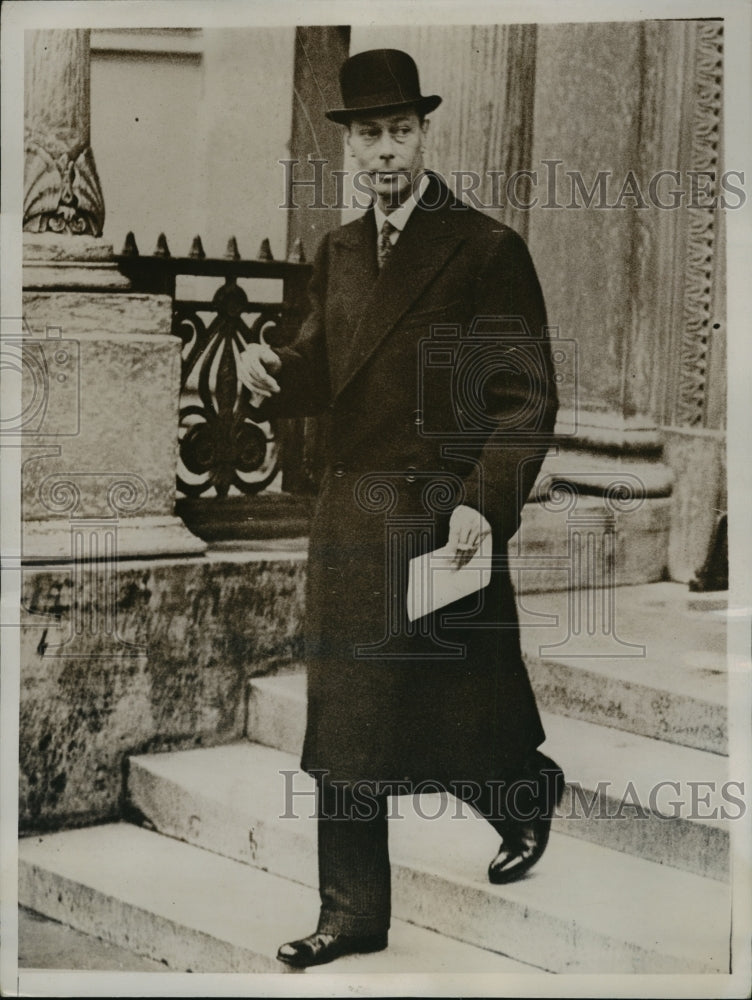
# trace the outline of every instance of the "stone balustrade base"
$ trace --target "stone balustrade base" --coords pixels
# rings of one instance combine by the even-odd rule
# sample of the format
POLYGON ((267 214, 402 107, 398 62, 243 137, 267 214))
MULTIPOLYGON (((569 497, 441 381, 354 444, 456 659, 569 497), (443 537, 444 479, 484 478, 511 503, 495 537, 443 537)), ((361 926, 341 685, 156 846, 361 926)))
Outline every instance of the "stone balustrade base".
POLYGON ((22 528, 22 562, 28 564, 82 561, 94 558, 114 560, 154 556, 197 555, 206 551, 206 543, 191 533, 179 517, 173 516, 124 517, 110 522, 103 520, 72 520, 67 531, 58 519, 27 521, 22 528), (114 545, 111 549, 106 548, 107 544, 114 545), (104 542, 107 536, 113 541, 104 542))

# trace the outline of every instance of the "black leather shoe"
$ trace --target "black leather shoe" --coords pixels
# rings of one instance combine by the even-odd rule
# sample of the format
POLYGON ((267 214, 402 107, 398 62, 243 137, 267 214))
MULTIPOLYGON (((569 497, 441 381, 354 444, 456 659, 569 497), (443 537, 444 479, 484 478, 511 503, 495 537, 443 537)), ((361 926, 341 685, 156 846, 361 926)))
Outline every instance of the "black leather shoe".
POLYGON ((352 936, 348 935, 316 932, 308 937, 284 944, 278 950, 277 959, 289 965, 300 968, 328 963, 347 954, 376 952, 386 949, 388 941, 387 934, 352 936))
POLYGON ((494 884, 510 883, 523 877, 542 856, 549 841, 551 818, 563 795, 565 784, 563 772, 551 759, 537 751, 534 760, 534 770, 538 788, 534 803, 536 816, 528 821, 509 818, 498 853, 489 865, 488 873, 489 881, 494 884))
POLYGON ((510 883, 523 877, 530 868, 540 859, 548 843, 550 828, 550 819, 537 819, 528 823, 517 823, 504 835, 498 853, 489 865, 488 873, 489 881, 494 884, 510 883))

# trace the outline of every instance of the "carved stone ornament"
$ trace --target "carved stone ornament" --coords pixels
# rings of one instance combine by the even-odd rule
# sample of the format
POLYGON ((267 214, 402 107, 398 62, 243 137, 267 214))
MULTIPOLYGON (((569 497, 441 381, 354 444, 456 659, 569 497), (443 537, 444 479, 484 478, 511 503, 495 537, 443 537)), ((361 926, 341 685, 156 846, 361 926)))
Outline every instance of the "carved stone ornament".
POLYGON ((30 139, 26 141, 25 158, 25 188, 23 230, 36 233, 49 232, 101 237, 105 216, 104 202, 91 148, 86 145, 73 160, 70 153, 63 153, 55 158, 37 142, 30 139))
MULTIPOLYGON (((679 386, 675 422, 682 426, 702 426, 704 422, 708 360, 713 310, 713 259, 716 252, 717 219, 715 208, 692 207, 688 209, 688 226, 683 329, 679 370, 679 386)), ((722 25, 712 22, 698 26, 694 88, 694 111, 692 127, 691 165, 693 170, 703 171, 713 178, 712 195, 717 194, 721 149, 723 42, 722 25)))

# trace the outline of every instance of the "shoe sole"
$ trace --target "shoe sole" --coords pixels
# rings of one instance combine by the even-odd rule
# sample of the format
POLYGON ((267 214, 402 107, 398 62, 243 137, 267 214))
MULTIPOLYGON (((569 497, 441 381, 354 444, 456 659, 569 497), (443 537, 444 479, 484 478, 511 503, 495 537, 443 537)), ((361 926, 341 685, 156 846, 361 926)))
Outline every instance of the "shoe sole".
POLYGON ((328 957, 320 959, 315 958, 310 961, 296 961, 295 959, 284 957, 278 953, 276 957, 278 961, 295 968, 306 968, 318 965, 327 964, 341 958, 356 954, 370 954, 385 950, 388 946, 388 942, 361 948, 344 950, 328 957))

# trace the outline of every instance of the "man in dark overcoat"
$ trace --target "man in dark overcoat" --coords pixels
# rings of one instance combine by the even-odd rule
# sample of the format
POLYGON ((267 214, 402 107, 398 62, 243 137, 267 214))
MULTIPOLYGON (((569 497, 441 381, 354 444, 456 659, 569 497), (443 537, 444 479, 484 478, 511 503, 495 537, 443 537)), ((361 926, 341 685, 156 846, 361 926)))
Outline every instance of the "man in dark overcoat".
POLYGON ((543 852, 563 775, 537 748, 545 736, 521 654, 515 598, 504 556, 552 436, 557 404, 541 289, 525 243, 514 231, 455 199, 438 176, 424 170, 422 154, 428 114, 442 99, 421 94, 416 63, 399 50, 372 50, 347 59, 340 74, 344 107, 327 115, 346 126, 346 142, 375 203, 359 219, 328 234, 317 251, 310 286, 310 311, 293 345, 275 350, 251 344, 237 361, 246 388, 264 397, 264 413, 284 416, 322 414, 326 428, 326 465, 310 529, 305 636, 308 673, 308 715, 301 766, 317 779, 321 913, 316 933, 281 946, 278 959, 296 966, 319 964, 348 953, 386 948, 390 914, 390 879, 386 821, 387 792, 406 793, 429 781, 471 803, 501 833, 501 848, 488 869, 493 882, 520 878, 543 852), (454 573, 468 572, 481 549, 492 548, 490 584, 411 621, 406 612, 410 559, 448 544, 454 573))

